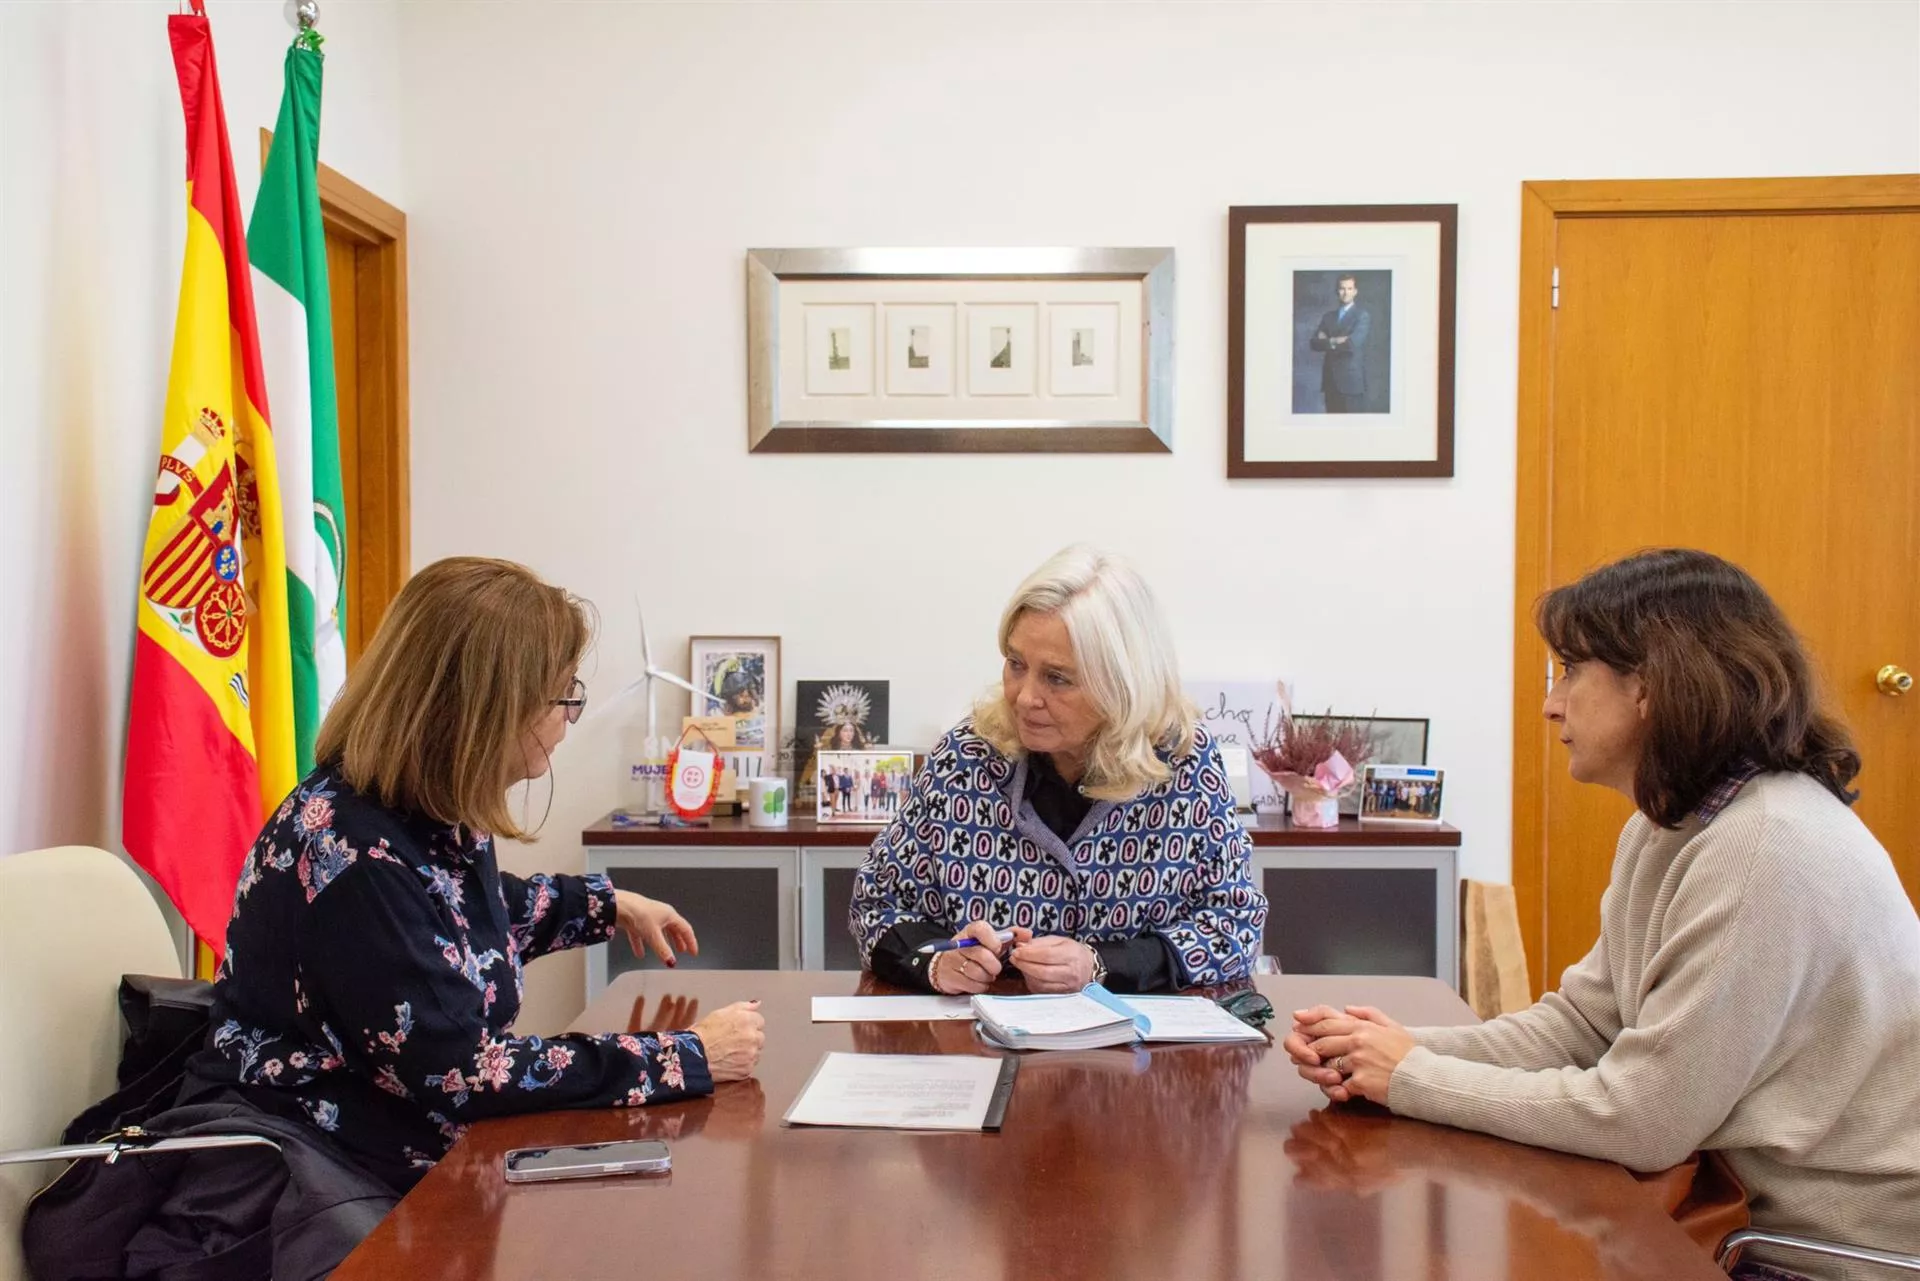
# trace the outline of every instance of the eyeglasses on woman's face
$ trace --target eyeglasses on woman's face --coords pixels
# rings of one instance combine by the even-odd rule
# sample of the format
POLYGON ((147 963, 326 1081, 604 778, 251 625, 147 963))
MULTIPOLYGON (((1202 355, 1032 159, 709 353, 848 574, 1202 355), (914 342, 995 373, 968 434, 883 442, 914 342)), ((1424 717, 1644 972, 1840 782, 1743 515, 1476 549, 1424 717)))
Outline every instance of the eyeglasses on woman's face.
POLYGON ((552 700, 553 705, 564 708, 567 722, 573 724, 579 721, 587 702, 587 692, 583 681, 576 676, 570 682, 564 697, 552 700))

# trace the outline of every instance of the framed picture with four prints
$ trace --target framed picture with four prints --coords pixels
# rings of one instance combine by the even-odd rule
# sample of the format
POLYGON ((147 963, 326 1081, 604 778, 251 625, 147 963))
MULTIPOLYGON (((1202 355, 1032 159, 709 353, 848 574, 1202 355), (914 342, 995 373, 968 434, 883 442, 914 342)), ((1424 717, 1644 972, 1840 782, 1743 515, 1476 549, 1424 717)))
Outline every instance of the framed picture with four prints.
POLYGON ((1233 477, 1447 477, 1452 475, 1457 212, 1455 205, 1232 207, 1229 245, 1228 476, 1233 477))
POLYGON ((748 419, 750 452, 1170 452, 1172 445, 1175 266, 1170 248, 752 249, 747 257, 748 419))

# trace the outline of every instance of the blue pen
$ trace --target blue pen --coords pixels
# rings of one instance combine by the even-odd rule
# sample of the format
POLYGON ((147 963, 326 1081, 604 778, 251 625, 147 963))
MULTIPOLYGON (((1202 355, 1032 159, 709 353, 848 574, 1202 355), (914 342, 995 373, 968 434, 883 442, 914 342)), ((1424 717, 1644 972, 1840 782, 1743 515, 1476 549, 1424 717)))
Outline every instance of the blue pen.
MULTIPOLYGON (((917 951, 922 954, 931 954, 981 945, 977 938, 969 936, 958 940, 937 940, 921 946, 917 951)), ((1014 932, 1010 930, 997 931, 995 937, 996 941, 1003 944, 1014 940, 1014 932)))

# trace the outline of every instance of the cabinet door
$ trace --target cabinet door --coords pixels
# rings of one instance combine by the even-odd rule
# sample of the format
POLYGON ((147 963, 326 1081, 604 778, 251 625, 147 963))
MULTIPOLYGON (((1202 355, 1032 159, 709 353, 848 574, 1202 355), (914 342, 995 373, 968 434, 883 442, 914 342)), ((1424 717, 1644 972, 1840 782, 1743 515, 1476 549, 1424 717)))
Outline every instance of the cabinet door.
POLYGON ((860 848, 819 847, 803 850, 801 859, 804 909, 804 964, 809 969, 856 971, 862 968, 862 956, 848 926, 853 882, 866 851, 860 848))
MULTIPOLYGON (((787 866, 672 866, 650 865, 606 868, 615 886, 669 902, 692 924, 701 947, 698 956, 680 955, 678 963, 681 968, 737 970, 778 970, 789 966, 790 936, 791 869, 787 866)), ((623 935, 616 934, 606 947, 606 978, 636 968, 636 960, 623 935)), ((646 964, 657 967, 660 963, 651 959, 646 964)))
POLYGON ((1263 951, 1277 957, 1285 974, 1436 975, 1438 963, 1435 913, 1435 873, 1432 869, 1294 867, 1265 869, 1262 888, 1270 903, 1263 951))
POLYGON ((1458 896, 1456 851, 1448 846, 1425 849, 1296 849, 1259 851, 1256 856, 1256 874, 1270 904, 1262 951, 1277 958, 1285 973, 1434 976, 1457 988, 1458 896))

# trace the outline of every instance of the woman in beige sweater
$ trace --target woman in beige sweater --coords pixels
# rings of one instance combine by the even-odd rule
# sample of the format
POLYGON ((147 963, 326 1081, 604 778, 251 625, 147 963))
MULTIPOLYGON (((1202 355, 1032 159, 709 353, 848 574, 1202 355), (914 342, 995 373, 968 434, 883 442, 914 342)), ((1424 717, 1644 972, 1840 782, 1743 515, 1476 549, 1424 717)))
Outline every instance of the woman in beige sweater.
MULTIPOLYGON (((1472 1028, 1404 1028, 1373 1008, 1299 1010, 1285 1046, 1305 1076, 1337 1103, 1362 1096, 1404 1115, 1655 1171, 1677 1164, 1697 1149, 1719 1150, 1748 1188, 1756 1227, 1920 1255, 1920 923, 1885 851, 1849 809, 1860 762, 1841 723, 1821 711, 1808 658, 1777 606, 1746 572, 1705 552, 1662 549, 1626 558, 1547 595, 1537 611, 1541 632, 1564 666, 1543 708, 1568 750, 1572 777, 1626 793, 1638 808, 1622 832, 1601 910, 1601 940, 1537 1005, 1472 1028)), ((1865 1279, 1875 1271, 1806 1254, 1758 1253, 1741 1275, 1865 1279)))

